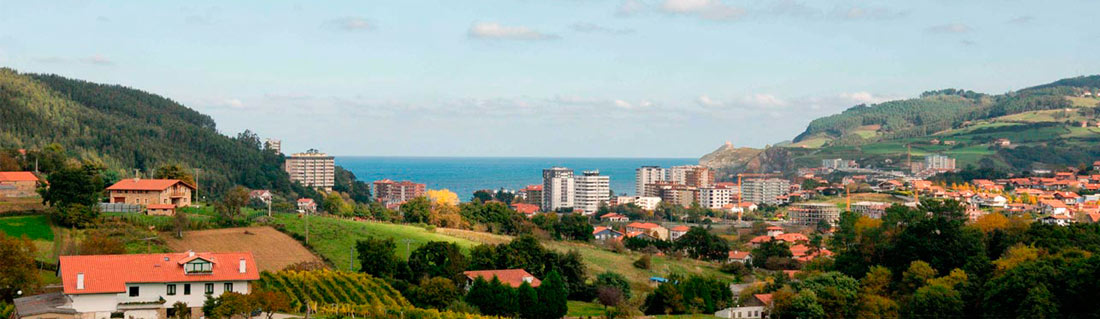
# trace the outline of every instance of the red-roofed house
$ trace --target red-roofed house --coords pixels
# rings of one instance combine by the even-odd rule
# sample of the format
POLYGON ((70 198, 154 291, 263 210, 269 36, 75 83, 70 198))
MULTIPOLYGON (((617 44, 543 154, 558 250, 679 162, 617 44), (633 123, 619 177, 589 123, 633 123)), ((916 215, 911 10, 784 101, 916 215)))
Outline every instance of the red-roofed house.
POLYGON ((685 234, 690 230, 690 227, 685 225, 681 225, 679 226, 675 226, 669 229, 669 233, 670 239, 671 240, 675 241, 676 240, 685 234))
POLYGON ((657 224, 651 223, 645 223, 635 222, 627 225, 625 229, 627 233, 638 232, 644 233, 658 239, 663 240, 667 240, 669 237, 669 230, 657 224))
POLYGON ((122 203, 146 206, 152 204, 169 204, 179 207, 191 206, 192 194, 196 187, 180 180, 174 179, 147 179, 133 178, 122 180, 108 187, 110 203, 122 203))
POLYGON ((297 207, 299 211, 304 212, 310 213, 315 212, 317 208, 317 204, 313 199, 309 198, 301 198, 297 200, 297 207))
POLYGON ((738 307, 733 307, 724 309, 717 312, 714 315, 719 318, 752 318, 761 319, 765 318, 769 308, 772 307, 772 294, 754 294, 753 297, 746 301, 738 307))
POLYGON ((744 251, 738 251, 728 251, 728 257, 727 262, 739 262, 743 264, 747 265, 752 262, 752 258, 750 252, 744 251))
POLYGON ((621 238, 624 234, 613 229, 608 227, 598 226, 594 228, 593 235, 596 240, 615 240, 621 238))
POLYGON ((217 297, 228 291, 248 294, 250 282, 259 279, 258 268, 251 253, 246 252, 228 253, 201 253, 187 252, 158 254, 60 256, 58 273, 62 281, 62 292, 67 298, 57 310, 75 312, 76 318, 98 319, 119 316, 124 318, 145 319, 162 319, 171 317, 170 309, 175 302, 184 302, 190 309, 192 318, 202 318, 202 305, 207 296, 217 297))
POLYGON ((518 212, 528 216, 529 217, 539 211, 540 207, 538 205, 523 203, 514 203, 510 206, 518 212))
POLYGON ((614 213, 609 213, 601 216, 600 217, 601 220, 609 222, 628 222, 629 218, 626 216, 620 214, 614 213))
POLYGON ((41 180, 31 172, 21 171, 5 171, 0 173, 0 198, 7 197, 11 198, 18 197, 30 197, 37 196, 37 187, 41 180))
POLYGON ((503 283, 515 288, 520 287, 523 282, 527 282, 533 287, 538 287, 542 282, 523 269, 505 269, 501 270, 488 270, 468 271, 462 272, 467 278, 467 290, 477 278, 481 278, 487 281, 491 281, 495 277, 503 283))

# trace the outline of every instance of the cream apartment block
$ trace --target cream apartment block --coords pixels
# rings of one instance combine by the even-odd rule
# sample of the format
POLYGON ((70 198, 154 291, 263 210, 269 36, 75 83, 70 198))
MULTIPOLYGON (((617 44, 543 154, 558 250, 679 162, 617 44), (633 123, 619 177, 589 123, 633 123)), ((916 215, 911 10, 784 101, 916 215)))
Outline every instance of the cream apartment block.
POLYGON ((330 191, 334 185, 334 157, 313 149, 303 153, 296 153, 287 157, 285 162, 284 169, 289 175, 291 181, 299 183, 304 186, 330 191))

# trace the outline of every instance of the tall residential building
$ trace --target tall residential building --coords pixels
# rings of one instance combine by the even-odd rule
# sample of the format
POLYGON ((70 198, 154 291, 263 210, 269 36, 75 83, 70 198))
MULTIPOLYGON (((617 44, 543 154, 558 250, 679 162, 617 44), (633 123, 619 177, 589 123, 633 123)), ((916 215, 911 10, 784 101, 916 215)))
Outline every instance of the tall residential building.
POLYGON ((699 165, 683 165, 679 166, 674 166, 669 169, 668 180, 678 184, 682 184, 693 187, 706 187, 713 183, 713 177, 709 168, 699 165))
POLYGON ((592 171, 583 171, 583 175, 575 177, 575 192, 574 207, 583 210, 585 214, 594 214, 598 209, 601 203, 605 204, 609 202, 610 198, 609 176, 600 175, 597 169, 592 171))
POLYGON ((846 160, 839 158, 833 159, 822 159, 822 169, 832 170, 855 168, 854 161, 846 160))
POLYGON ((683 206, 688 208, 696 199, 698 190, 697 188, 669 181, 664 182, 658 182, 647 184, 645 191, 647 197, 660 197, 661 201, 683 206))
POLYGON ((951 171, 956 170, 955 159, 946 156, 933 154, 935 155, 929 155, 925 157, 925 164, 924 168, 937 171, 951 171))
POLYGON ((265 149, 269 149, 275 151, 276 154, 281 154, 281 140, 268 138, 269 139, 266 139, 264 143, 264 147, 265 149))
POLYGON ((543 170, 543 191, 542 210, 546 212, 551 212, 561 208, 574 208, 575 188, 574 170, 562 167, 551 167, 553 168, 543 170))
POLYGON ((529 185, 524 188, 518 191, 518 195, 523 199, 525 203, 535 205, 541 209, 542 205, 543 195, 543 185, 529 185))
POLYGON ((726 184, 721 184, 708 187, 698 188, 699 196, 698 200, 701 206, 705 208, 716 209, 720 209, 729 204, 736 203, 734 195, 736 192, 736 187, 726 184))
POLYGON ((330 192, 334 184, 334 157, 313 149, 303 153, 296 153, 291 155, 286 158, 284 169, 289 175, 291 182, 298 182, 304 186, 322 189, 330 192))
POLYGON ((777 205, 782 202, 777 197, 788 194, 790 187, 790 183, 787 179, 771 178, 764 179, 756 178, 754 179, 745 179, 742 183, 741 189, 743 201, 759 204, 777 205))
POLYGON ((658 166, 643 166, 636 169, 635 192, 635 196, 645 196, 644 192, 645 190, 645 185, 666 180, 668 171, 666 169, 658 166))
POLYGON ((409 181, 395 181, 387 179, 373 181, 373 193, 376 200, 387 206, 399 205, 413 198, 425 195, 426 189, 426 184, 416 183, 409 181))
POLYGON ((792 224, 807 226, 815 226, 821 221, 826 221, 831 225, 835 225, 839 218, 840 211, 836 205, 828 203, 799 203, 791 205, 789 209, 790 220, 792 224))

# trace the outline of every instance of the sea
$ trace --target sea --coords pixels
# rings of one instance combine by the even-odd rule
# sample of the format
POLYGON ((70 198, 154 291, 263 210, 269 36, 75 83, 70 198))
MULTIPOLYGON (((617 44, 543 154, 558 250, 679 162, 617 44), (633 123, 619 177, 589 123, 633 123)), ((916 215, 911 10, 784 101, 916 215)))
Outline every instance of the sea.
POLYGON ((518 190, 528 185, 542 184, 542 169, 558 166, 573 169, 578 175, 587 170, 599 170, 600 174, 609 176, 611 189, 616 194, 635 195, 635 169, 642 166, 657 166, 668 167, 678 165, 698 164, 698 159, 694 158, 554 158, 532 157, 385 157, 337 156, 334 162, 355 174, 357 179, 369 183, 380 179, 407 180, 426 184, 428 189, 447 189, 456 193, 462 201, 469 201, 474 191, 485 189, 499 189, 518 190))

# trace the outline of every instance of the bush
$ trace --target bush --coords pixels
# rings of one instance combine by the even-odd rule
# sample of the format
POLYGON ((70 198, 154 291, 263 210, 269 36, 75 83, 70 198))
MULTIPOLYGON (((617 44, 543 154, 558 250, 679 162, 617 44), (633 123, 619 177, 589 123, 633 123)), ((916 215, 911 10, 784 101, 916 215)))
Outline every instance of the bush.
POLYGON ((650 269, 652 265, 650 255, 643 255, 642 257, 637 260, 633 263, 633 266, 640 269, 650 269))
POLYGON ((721 265, 719 270, 722 272, 738 276, 742 276, 747 275, 751 273, 751 268, 740 262, 729 262, 721 265))

